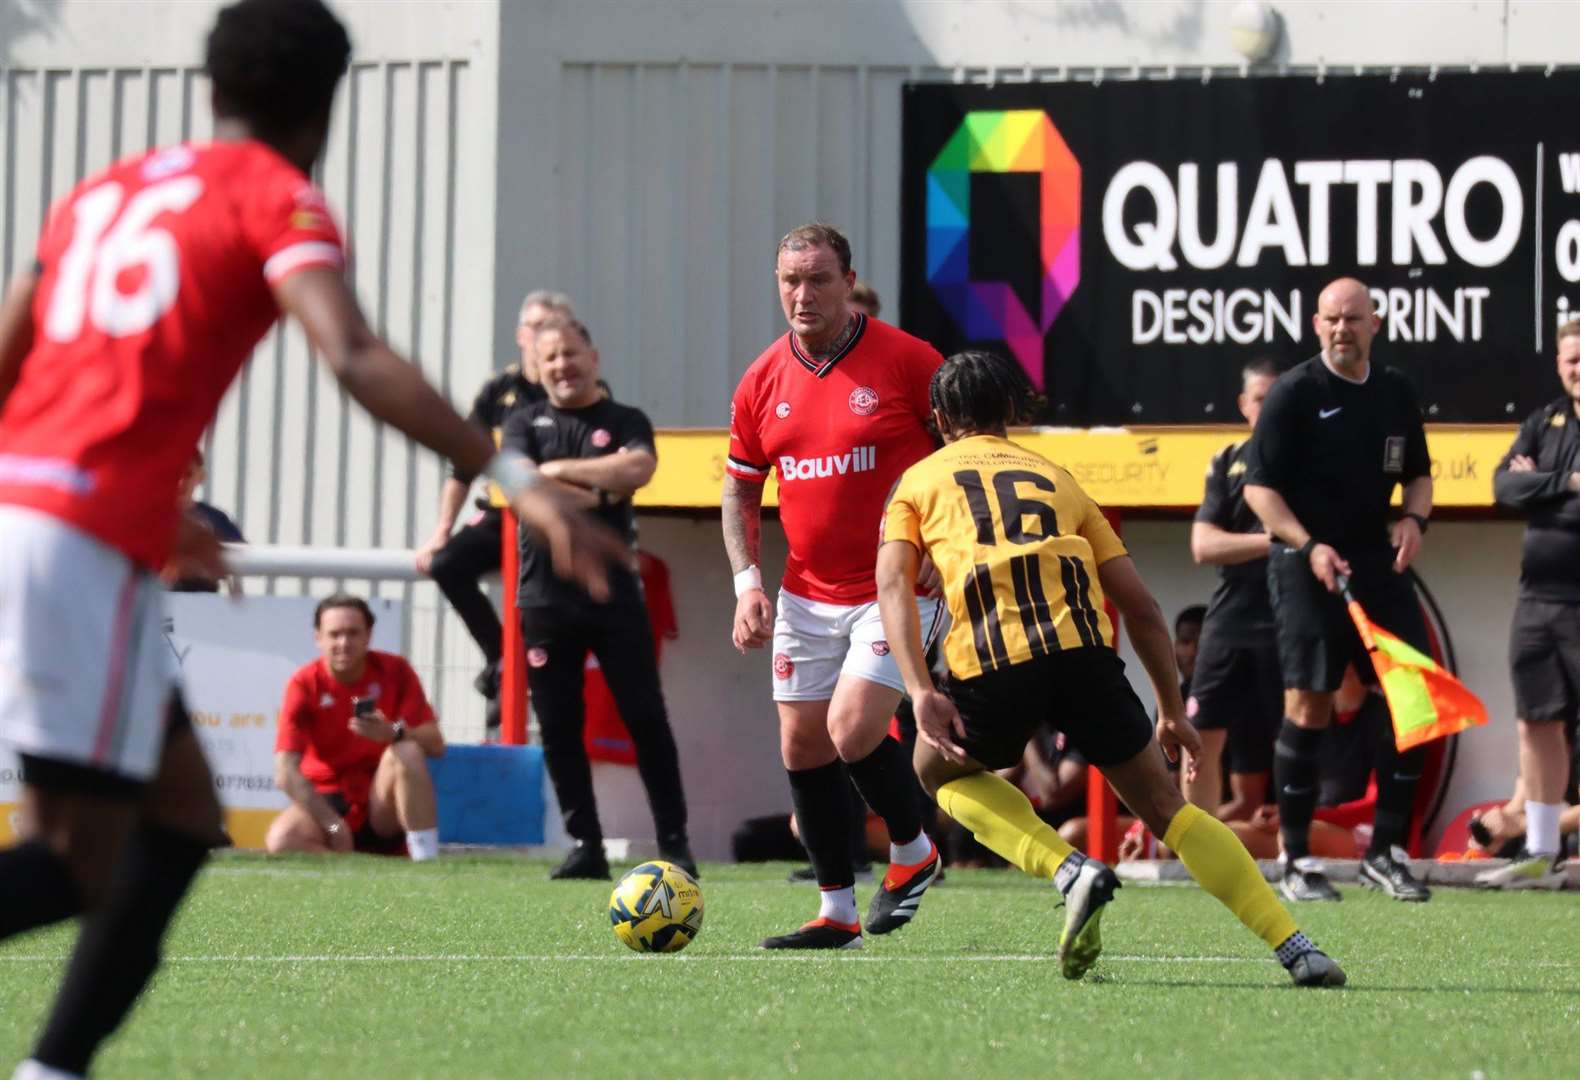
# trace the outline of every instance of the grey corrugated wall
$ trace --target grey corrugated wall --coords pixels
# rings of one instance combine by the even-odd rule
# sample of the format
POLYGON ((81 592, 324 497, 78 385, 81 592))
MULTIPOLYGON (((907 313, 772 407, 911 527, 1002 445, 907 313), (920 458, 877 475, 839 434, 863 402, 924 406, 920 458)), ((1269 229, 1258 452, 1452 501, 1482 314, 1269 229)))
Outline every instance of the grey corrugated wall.
MULTIPOLYGON (((397 347, 418 359, 429 378, 462 404, 492 369, 492 218, 496 12, 490 4, 352 4, 346 4, 358 58, 341 89, 320 180, 351 241, 353 281, 371 320, 397 347), (428 25, 435 14, 451 16, 440 31, 428 25)), ((67 3, 25 37, 0 45, 0 163, 0 272, 27 265, 47 208, 83 178, 124 155, 212 133, 207 84, 195 56, 216 4, 103 5, 67 3)), ((346 398, 293 325, 271 332, 226 398, 205 442, 210 475, 202 497, 233 514, 251 542, 349 547, 413 547, 429 535, 444 471, 437 458, 370 420, 346 398)), ((481 701, 468 685, 479 655, 431 585, 384 584, 376 592, 404 600, 411 652, 451 733, 475 737, 481 726, 481 701)), ((284 593, 329 591, 335 582, 282 579, 249 586, 284 593)))

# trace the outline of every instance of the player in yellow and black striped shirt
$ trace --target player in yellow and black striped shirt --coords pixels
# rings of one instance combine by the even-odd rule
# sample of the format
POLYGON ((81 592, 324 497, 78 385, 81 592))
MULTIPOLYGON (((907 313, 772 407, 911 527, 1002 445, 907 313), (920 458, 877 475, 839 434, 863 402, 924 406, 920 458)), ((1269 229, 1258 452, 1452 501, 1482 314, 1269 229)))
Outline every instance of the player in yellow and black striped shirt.
POLYGON ((913 702, 919 733, 916 755, 918 777, 947 813, 972 831, 984 845, 1035 876, 1051 878, 1066 897, 1066 920, 1059 952, 1064 976, 1079 979, 1100 953, 1099 917, 1119 884, 1111 869, 1074 851, 1032 808, 1022 791, 990 771, 1018 761, 1029 737, 1045 721, 1063 732, 1202 884, 1273 948, 1299 986, 1342 986, 1345 973, 1298 930, 1237 838, 1217 819, 1183 800, 1158 748, 1190 756, 1201 744, 1184 714, 1168 625, 1122 544, 1098 508, 1067 471, 1007 440, 1006 426, 1029 416, 1037 396, 1018 367, 988 353, 966 352, 950 357, 931 380, 933 418, 946 445, 902 474, 886 509, 876 573, 885 634, 913 702), (926 662, 913 591, 924 554, 936 564, 953 624, 944 646, 950 672, 945 692, 936 691, 926 662), (1158 702, 1157 739, 1114 647, 1113 628, 1104 610, 1105 594, 1123 615, 1158 702))
POLYGON ((956 584, 945 593, 953 623, 943 645, 951 673, 966 679, 1068 649, 1113 645, 1113 629, 1104 608, 1098 566, 1128 553, 1100 510, 1066 471, 1000 436, 985 435, 954 443, 909 469, 892 495, 886 513, 886 539, 924 540, 943 580, 956 584))

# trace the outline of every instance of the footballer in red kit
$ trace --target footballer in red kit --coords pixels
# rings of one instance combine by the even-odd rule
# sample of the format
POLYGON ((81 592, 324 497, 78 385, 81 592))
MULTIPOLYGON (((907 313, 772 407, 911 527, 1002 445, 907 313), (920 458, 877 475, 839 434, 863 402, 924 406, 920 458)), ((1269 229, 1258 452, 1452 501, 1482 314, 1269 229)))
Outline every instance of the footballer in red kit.
POLYGON ((344 269, 342 240, 318 189, 279 153, 259 141, 179 145, 118 164, 81 186, 53 211, 37 249, 38 276, 33 309, 36 338, 22 379, 7 398, 0 428, 0 504, 41 511, 127 554, 135 564, 158 570, 170 553, 178 518, 173 492, 228 386, 255 345, 280 316, 272 288, 307 268, 344 269))
MULTIPOLYGON (((903 471, 934 450, 928 385, 943 358, 932 346, 849 306, 854 274, 848 241, 833 227, 814 222, 791 231, 777 247, 776 280, 789 331, 759 356, 744 375, 732 398, 730 445, 722 503, 724 534, 738 599, 731 639, 741 652, 771 645, 773 694, 780 722, 780 744, 800 831, 821 891, 819 916, 798 930, 763 941, 769 949, 854 949, 863 945, 848 843, 853 807, 845 774, 890 830, 890 868, 869 907, 866 931, 885 934, 909 922, 941 866, 936 847, 922 829, 921 796, 905 753, 886 730, 905 686, 884 639, 875 581, 878 530, 886 496, 903 471), (762 489, 771 472, 778 476, 780 518, 790 548, 776 606, 766 595, 759 566, 762 489)), ((937 600, 920 592, 917 599, 924 627, 937 618, 937 600)))
POLYGON ((541 532, 557 569, 605 590, 605 566, 630 559, 616 537, 576 516, 520 455, 497 453, 489 438, 467 422, 369 327, 345 278, 341 238, 308 174, 325 145, 333 96, 351 55, 346 30, 320 0, 242 0, 220 11, 204 50, 216 139, 150 151, 88 177, 51 209, 31 266, 11 280, 0 309, 0 738, 18 752, 22 777, 21 842, 0 853, 0 939, 81 915, 82 929, 45 1029, 19 1076, 79 1075, 125 1016, 158 964, 160 940, 210 848, 225 840, 214 782, 177 691, 162 632, 161 569, 224 577, 222 549, 212 532, 177 509, 178 486, 196 444, 241 365, 282 312, 293 315, 347 392, 374 415, 473 473, 486 472, 507 489, 522 519, 541 532))
POLYGON ((782 588, 803 599, 839 605, 860 605, 875 599, 875 541, 856 516, 866 507, 880 507, 899 475, 935 448, 929 430, 928 383, 943 359, 934 348, 890 325, 853 312, 849 341, 836 353, 820 362, 809 356, 790 333, 775 342, 750 366, 734 394, 727 472, 742 481, 763 483, 771 470, 778 474, 780 517, 789 546, 782 588))

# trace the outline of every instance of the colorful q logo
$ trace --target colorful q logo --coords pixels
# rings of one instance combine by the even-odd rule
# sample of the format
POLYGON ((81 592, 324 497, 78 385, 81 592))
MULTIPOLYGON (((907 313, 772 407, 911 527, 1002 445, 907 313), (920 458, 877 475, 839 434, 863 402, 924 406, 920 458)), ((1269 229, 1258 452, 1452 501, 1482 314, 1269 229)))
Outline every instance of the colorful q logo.
POLYGON ((1046 112, 1039 110, 969 112, 929 168, 926 199, 927 275, 932 291, 969 340, 1003 340, 1039 389, 1043 387, 1044 337, 1078 284, 1080 272, 1079 251, 1080 166, 1046 112), (1007 282, 974 281, 969 278, 971 173, 1040 172, 1041 318, 1033 318, 1007 282))

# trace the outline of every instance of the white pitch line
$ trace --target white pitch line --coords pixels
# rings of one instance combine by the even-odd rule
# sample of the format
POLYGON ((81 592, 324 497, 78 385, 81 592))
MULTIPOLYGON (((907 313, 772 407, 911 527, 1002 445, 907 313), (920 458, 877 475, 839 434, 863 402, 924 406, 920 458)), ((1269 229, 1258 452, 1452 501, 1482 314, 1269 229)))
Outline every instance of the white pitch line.
MULTIPOLYGON (((620 963, 643 962, 643 954, 578 954, 384 954, 180 955, 164 957, 165 962, 216 964, 452 963, 620 963)), ((669 961, 703 964, 714 962, 765 962, 778 963, 800 961, 840 963, 878 962, 883 963, 1056 963, 1056 956, 1039 954, 981 954, 957 956, 885 955, 843 952, 837 955, 780 952, 770 956, 767 951, 759 950, 748 953, 710 954, 688 954, 667 957, 669 961)), ((1273 957, 1218 956, 1155 956, 1104 953, 1100 960, 1112 963, 1179 964, 1237 964, 1270 965, 1276 962, 1273 957)), ((1483 962, 1483 966, 1534 968, 1580 968, 1580 962, 1548 960, 1483 962)), ((60 956, 26 955, 0 955, 0 963, 61 963, 67 958, 60 956)))
MULTIPOLYGON (((641 962, 643 954, 615 954, 578 955, 556 954, 355 954, 209 955, 165 956, 165 963, 442 963, 641 962)), ((782 953, 771 956, 765 949, 749 953, 711 954, 690 954, 669 959, 691 963, 808 961, 945 963, 960 962, 1057 963, 1057 956, 1036 954, 977 954, 961 956, 876 955, 842 952, 838 954, 782 953)), ((1105 955, 1101 958, 1107 961, 1161 963, 1273 963, 1273 958, 1227 957, 1170 957, 1105 955)), ((0 962, 27 963, 63 962, 64 957, 32 955, 0 956, 0 962)))

